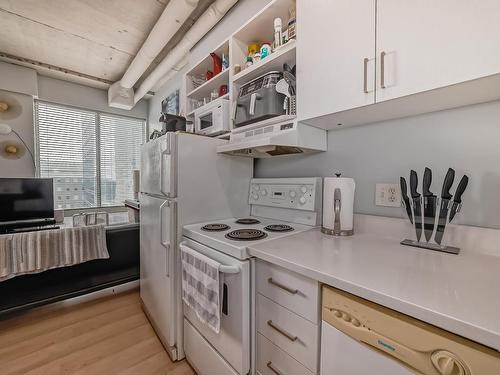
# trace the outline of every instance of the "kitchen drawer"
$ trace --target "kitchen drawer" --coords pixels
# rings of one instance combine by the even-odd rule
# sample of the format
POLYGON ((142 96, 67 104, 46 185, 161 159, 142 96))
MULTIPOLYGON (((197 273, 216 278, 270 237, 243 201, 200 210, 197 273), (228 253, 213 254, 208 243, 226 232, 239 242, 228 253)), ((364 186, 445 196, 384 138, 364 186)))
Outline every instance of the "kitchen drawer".
POLYGON ((184 319, 184 348, 187 359, 191 366, 195 369, 197 373, 205 375, 239 375, 196 329, 187 319, 184 319))
POLYGON ((317 372, 319 345, 319 326, 314 324, 279 305, 262 295, 258 294, 256 303, 257 327, 257 331, 309 369, 313 372, 317 372))
POLYGON ((316 324, 319 324, 319 286, 316 281, 263 261, 258 261, 256 269, 256 284, 257 292, 267 297, 290 310, 316 324))
POLYGON ((265 375, 312 375, 314 374, 297 361, 275 345, 261 334, 257 334, 257 352, 256 365, 258 374, 265 375))

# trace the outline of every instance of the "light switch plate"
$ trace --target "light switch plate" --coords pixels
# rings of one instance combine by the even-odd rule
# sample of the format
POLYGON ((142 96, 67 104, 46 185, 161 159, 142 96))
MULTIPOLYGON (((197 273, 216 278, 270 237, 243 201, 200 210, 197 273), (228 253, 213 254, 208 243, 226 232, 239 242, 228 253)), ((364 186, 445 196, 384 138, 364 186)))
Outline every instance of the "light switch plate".
POLYGON ((386 184, 380 183, 376 185, 376 189, 375 202, 376 206, 395 207, 401 207, 401 195, 400 186, 397 184, 386 184))

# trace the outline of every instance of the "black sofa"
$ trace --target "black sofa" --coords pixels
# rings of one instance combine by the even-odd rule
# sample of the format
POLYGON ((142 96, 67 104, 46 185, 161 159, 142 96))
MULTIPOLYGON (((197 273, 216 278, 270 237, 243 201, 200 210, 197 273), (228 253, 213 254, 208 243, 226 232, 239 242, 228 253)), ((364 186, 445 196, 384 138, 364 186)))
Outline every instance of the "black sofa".
POLYGON ((18 276, 0 283, 0 317, 5 317, 15 312, 78 296, 139 279, 140 267, 139 224, 127 224, 107 227, 106 232, 107 245, 110 258, 95 260, 73 266, 53 269, 36 274, 18 276))

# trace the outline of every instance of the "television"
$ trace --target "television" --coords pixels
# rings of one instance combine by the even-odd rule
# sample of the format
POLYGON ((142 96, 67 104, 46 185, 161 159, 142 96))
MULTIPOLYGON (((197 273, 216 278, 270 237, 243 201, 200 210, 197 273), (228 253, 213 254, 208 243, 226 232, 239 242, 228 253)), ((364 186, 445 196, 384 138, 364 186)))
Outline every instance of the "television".
POLYGON ((49 178, 0 178, 0 226, 13 225, 17 223, 53 221, 54 215, 54 196, 53 179, 49 178))

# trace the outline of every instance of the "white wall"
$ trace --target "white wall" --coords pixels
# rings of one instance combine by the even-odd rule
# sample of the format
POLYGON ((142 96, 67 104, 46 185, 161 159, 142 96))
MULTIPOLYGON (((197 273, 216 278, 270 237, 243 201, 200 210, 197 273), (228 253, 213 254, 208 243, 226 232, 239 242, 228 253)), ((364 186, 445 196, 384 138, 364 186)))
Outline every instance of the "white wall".
MULTIPOLYGON (((34 131, 33 112, 34 98, 50 102, 80 107, 93 110, 147 119, 148 113, 148 104, 147 100, 142 100, 130 111, 112 108, 107 105, 107 91, 56 79, 38 75, 35 70, 7 63, 0 62, 0 95, 7 95, 12 96, 22 104, 23 110, 22 116, 12 120, 4 120, 0 118, 0 122, 5 122, 18 132, 31 149, 34 150, 34 131)), ((0 177, 27 177, 34 176, 35 172, 30 156, 27 152, 20 160, 7 160, 0 157, 0 177)), ((10 139, 17 140, 16 136, 12 134, 8 136, 0 136, 0 142, 10 139)))
POLYGON ((158 90, 153 97, 149 99, 149 112, 148 116, 149 134, 155 130, 161 130, 162 127, 159 121, 161 108, 161 102, 169 95, 179 89, 181 98, 180 103, 180 111, 181 115, 185 115, 184 100, 182 99, 185 95, 185 89, 183 86, 183 76, 189 69, 188 64, 177 74, 158 90))
MULTIPOLYGON (((34 136, 33 127, 33 99, 31 95, 22 94, 4 90, 0 90, 0 98, 5 96, 14 98, 22 107, 22 112, 20 116, 14 119, 4 120, 0 118, 0 123, 5 123, 18 133, 33 152, 33 140, 34 136)), ((30 155, 27 151, 22 158, 16 160, 10 159, 5 159, 0 156, 0 177, 30 177, 34 175, 34 164, 30 155)), ((0 147, 5 146, 5 142, 14 142, 19 143, 19 140, 15 134, 12 133, 7 136, 0 135, 0 147)))
POLYGON ((0 89, 13 92, 21 93, 34 96, 38 95, 37 74, 35 70, 16 65, 3 62, 0 61, 0 89))
MULTIPOLYGON (((6 123, 21 136, 33 152, 33 140, 34 136, 33 127, 33 96, 38 94, 38 84, 35 71, 27 68, 11 64, 0 62, 0 97, 13 98, 22 105, 22 112, 20 116, 15 119, 2 119, 0 114, 0 123, 6 123)), ((5 159, 0 156, 0 177, 29 177, 34 175, 34 165, 30 155, 27 151, 22 158, 17 160, 5 159)), ((0 135, 0 146, 4 142, 8 141, 19 142, 19 139, 12 133, 7 136, 0 135)))
POLYGON ((185 88, 183 84, 183 76, 188 70, 212 51, 261 9, 271 1, 269 0, 240 0, 225 16, 207 35, 194 46, 189 55, 189 63, 177 74, 170 80, 161 87, 149 101, 149 121, 150 131, 161 128, 158 120, 160 116, 161 106, 161 101, 170 94, 179 88, 181 99, 180 111, 184 115, 184 106, 185 88))
POLYGON ((38 98, 45 101, 74 106, 111 113, 134 117, 147 118, 148 108, 148 102, 144 99, 138 102, 134 108, 130 111, 111 107, 108 106, 108 102, 107 91, 66 81, 43 76, 38 76, 38 98))
POLYGON ((456 222, 471 225, 500 228, 500 101, 498 101, 395 120, 337 130, 328 132, 328 151, 307 156, 279 157, 257 161, 255 171, 257 177, 329 176, 338 171, 356 180, 355 212, 394 217, 404 217, 403 208, 388 208, 375 206, 375 183, 399 183, 399 176, 406 176, 408 181, 410 169, 415 169, 419 174, 420 183, 426 165, 433 170, 433 180, 431 191, 439 196, 441 192, 442 182, 449 166, 456 170, 456 179, 453 191, 464 173, 470 177, 469 186, 463 197, 464 201, 462 212, 457 217, 456 222))

